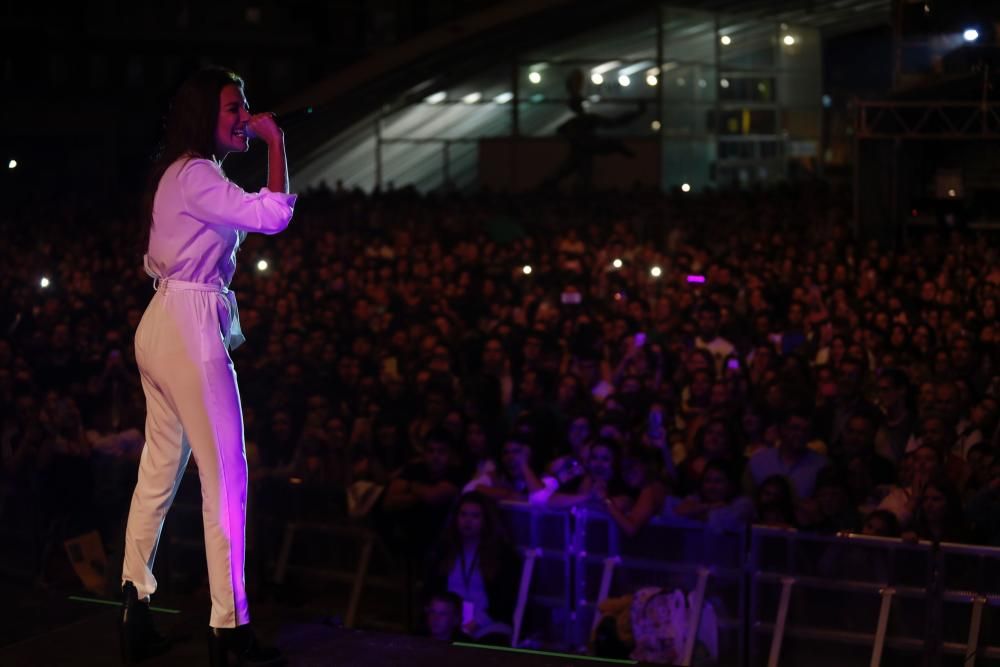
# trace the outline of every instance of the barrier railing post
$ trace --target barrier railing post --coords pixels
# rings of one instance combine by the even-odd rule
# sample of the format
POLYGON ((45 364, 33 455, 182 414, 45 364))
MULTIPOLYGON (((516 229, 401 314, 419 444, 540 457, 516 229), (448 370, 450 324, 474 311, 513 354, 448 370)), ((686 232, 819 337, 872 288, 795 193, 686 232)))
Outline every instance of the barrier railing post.
POLYGON ((881 659, 885 641, 889 615, 891 608, 891 603, 896 591, 894 588, 886 587, 881 590, 880 594, 882 598, 875 636, 871 660, 870 667, 879 667, 881 663, 881 659))
POLYGON ((689 667, 693 657, 701 620, 706 587, 710 572, 709 568, 701 567, 698 570, 698 578, 693 601, 689 614, 687 635, 680 664, 684 667, 689 667))
POLYGON ((790 600, 791 589, 796 580, 792 577, 782 577, 781 581, 782 586, 781 594, 770 651, 768 662, 768 667, 777 667, 785 628, 790 600))
POLYGON ((975 658, 978 652, 979 636, 982 619, 983 608, 987 600, 984 596, 978 595, 974 595, 971 614, 969 635, 966 647, 965 660, 963 664, 966 667, 974 667, 975 663, 975 658))
POLYGON ((361 596, 372 554, 374 539, 372 535, 366 531, 363 540, 362 548, 356 572, 352 584, 352 588, 345 618, 345 625, 348 629, 354 627, 361 596))
POLYGON ((603 569, 601 582, 597 600, 594 605, 594 617, 591 626, 591 634, 595 630, 600 621, 599 607, 600 603, 606 600, 609 592, 615 566, 621 562, 620 556, 613 556, 605 559, 603 569))
POLYGON ((511 642, 511 647, 517 647, 520 639, 521 626, 526 605, 530 583, 536 558, 541 554, 541 549, 537 548, 525 549, 525 559, 523 565, 516 607, 514 617, 514 624, 511 642))

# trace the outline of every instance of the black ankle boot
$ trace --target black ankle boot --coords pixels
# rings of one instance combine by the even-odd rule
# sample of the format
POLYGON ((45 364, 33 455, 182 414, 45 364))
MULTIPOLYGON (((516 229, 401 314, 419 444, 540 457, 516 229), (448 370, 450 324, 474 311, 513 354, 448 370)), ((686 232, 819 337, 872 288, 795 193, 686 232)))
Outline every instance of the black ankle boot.
POLYGON ((229 655, 232 654, 240 667, 274 667, 285 664, 284 656, 278 649, 271 647, 263 647, 258 644, 255 634, 248 623, 234 628, 218 628, 210 627, 209 642, 210 663, 212 667, 226 667, 229 663, 229 655))
POLYGON ((120 645, 123 663, 127 665, 132 665, 143 660, 166 652, 170 647, 170 642, 155 630, 148 602, 139 601, 136 587, 129 581, 123 586, 123 600, 121 617, 119 626, 120 634, 120 645))

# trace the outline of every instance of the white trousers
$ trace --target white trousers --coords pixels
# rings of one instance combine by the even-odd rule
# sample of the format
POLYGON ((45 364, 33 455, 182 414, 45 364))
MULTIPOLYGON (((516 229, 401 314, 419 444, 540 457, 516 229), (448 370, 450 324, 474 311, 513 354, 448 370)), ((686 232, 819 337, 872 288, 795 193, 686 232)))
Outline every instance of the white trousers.
POLYGON ((201 482, 205 546, 212 603, 210 622, 211 627, 233 627, 250 622, 244 579, 245 527, 248 474, 244 444, 241 406, 235 371, 227 349, 230 327, 235 315, 223 293, 209 286, 163 281, 143 315, 135 337, 136 356, 147 405, 145 443, 140 460, 137 485, 133 493, 126 532, 122 580, 133 582, 140 598, 153 594, 157 585, 152 569, 165 516, 178 490, 189 458, 193 453, 201 482))

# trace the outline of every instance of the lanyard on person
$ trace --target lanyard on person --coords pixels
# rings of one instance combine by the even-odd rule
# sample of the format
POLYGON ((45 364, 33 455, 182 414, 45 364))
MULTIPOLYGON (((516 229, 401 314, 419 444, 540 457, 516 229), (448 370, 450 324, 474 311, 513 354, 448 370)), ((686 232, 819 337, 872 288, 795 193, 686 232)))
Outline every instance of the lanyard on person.
POLYGON ((466 594, 468 594, 471 586, 471 580, 475 572, 478 563, 479 553, 479 548, 477 544, 474 556, 468 568, 466 568, 465 549, 461 548, 461 570, 462 578, 466 594))

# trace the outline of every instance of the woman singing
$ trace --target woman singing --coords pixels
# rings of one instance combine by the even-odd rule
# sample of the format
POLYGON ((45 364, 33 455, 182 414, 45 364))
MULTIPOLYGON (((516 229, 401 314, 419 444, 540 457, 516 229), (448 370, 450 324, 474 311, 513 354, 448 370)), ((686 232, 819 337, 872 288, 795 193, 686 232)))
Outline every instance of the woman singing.
POLYGON ((235 297, 228 288, 236 267, 236 250, 249 231, 275 235, 289 225, 296 196, 289 193, 283 133, 270 114, 250 114, 240 77, 224 68, 206 68, 192 75, 178 90, 168 111, 161 153, 154 163, 146 202, 150 229, 145 268, 154 279, 155 292, 136 331, 135 349, 147 406, 145 442, 127 524, 122 580, 124 600, 120 637, 126 665, 167 650, 167 643, 152 627, 148 599, 158 586, 152 570, 162 525, 192 453, 196 461, 202 489, 204 534, 212 605, 209 638, 211 665, 225 665, 230 652, 243 664, 270 665, 284 662, 278 650, 259 647, 251 629, 244 580, 247 469, 240 398, 230 351, 242 342, 235 297), (268 146, 268 187, 249 194, 226 179, 220 164, 230 152, 247 152, 251 137, 262 139, 268 146))

